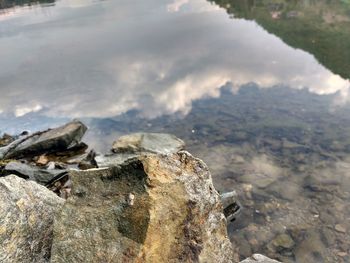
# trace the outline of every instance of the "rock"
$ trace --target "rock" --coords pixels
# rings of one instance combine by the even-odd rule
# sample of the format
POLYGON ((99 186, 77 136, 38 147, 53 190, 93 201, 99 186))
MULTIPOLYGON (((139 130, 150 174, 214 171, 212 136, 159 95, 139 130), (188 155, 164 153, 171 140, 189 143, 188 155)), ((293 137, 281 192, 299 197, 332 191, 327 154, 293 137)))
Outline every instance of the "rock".
POLYGON ((255 254, 251 256, 251 257, 244 260, 239 263, 281 263, 281 262, 274 260, 262 255, 258 254, 255 254))
POLYGON ((95 160, 96 154, 97 153, 93 150, 90 150, 90 151, 83 154, 79 156, 72 158, 68 160, 67 161, 68 164, 77 164, 79 169, 84 170, 95 168, 97 168, 97 165, 95 160))
POLYGON ((7 145, 14 141, 14 138, 11 136, 5 133, 0 139, 0 147, 2 147, 7 145))
POLYGON ((52 169, 42 169, 38 167, 29 165, 19 162, 15 161, 11 161, 5 166, 4 171, 7 174, 14 174, 19 176, 25 179, 28 179, 36 182, 43 185, 47 185, 51 183, 61 177, 68 173, 67 172, 66 170, 52 169))
POLYGON ((239 251, 239 256, 244 258, 249 257, 252 253, 252 248, 250 244, 246 238, 245 238, 243 233, 235 233, 235 235, 233 235, 233 244, 237 244, 237 247, 239 247, 238 253, 239 251))
POLYGON ((68 149, 77 145, 83 136, 87 129, 87 127, 82 123, 78 121, 73 121, 60 127, 42 132, 38 132, 31 135, 25 136, 13 142, 5 147, 0 148, 0 159, 16 159, 31 156, 39 155, 44 154, 50 152, 60 151, 68 149))
POLYGON ((27 181, 14 175, 10 175, 0 179, 0 262, 17 262, 40 263, 48 262, 50 255, 52 236, 52 232, 54 213, 62 206, 64 201, 49 190, 31 181, 27 181))
POLYGON ((214 188, 209 170, 203 162, 193 157, 188 152, 180 152, 172 155, 148 155, 130 160, 119 166, 108 168, 83 171, 70 171, 70 177, 72 184, 72 196, 68 198, 61 211, 57 213, 54 228, 54 237, 51 262, 55 263, 64 262, 202 262, 232 262, 233 254, 230 241, 227 236, 226 221, 222 211, 219 194, 214 188))
POLYGON ((274 174, 262 173, 247 173, 238 178, 239 181, 245 183, 251 183, 255 186, 259 188, 264 188, 268 186, 280 178, 274 174))
POLYGON ((48 188, 62 198, 66 199, 70 196, 71 188, 71 182, 67 173, 67 175, 64 176, 58 179, 58 180, 47 186, 48 188))
POLYGON ((185 143, 174 135, 161 133, 133 133, 135 134, 126 135, 121 137, 113 143, 112 151, 116 153, 137 153, 141 152, 160 153, 164 154, 175 153, 179 151, 184 149, 185 143))
POLYGON ((327 209, 325 208, 320 211, 320 216, 319 216, 322 222, 326 224, 329 224, 334 225, 336 221, 336 218, 332 212, 333 211, 329 211, 332 209, 327 209))
POLYGON ((46 155, 41 155, 36 162, 37 166, 38 165, 44 166, 48 164, 49 160, 46 155))
POLYGON ((297 184, 292 182, 288 182, 284 180, 280 180, 268 186, 267 190, 266 191, 277 197, 279 197, 285 200, 290 201, 294 201, 299 196, 301 191, 301 187, 297 184))
POLYGON ((126 161, 134 158, 138 156, 138 154, 119 153, 120 154, 101 155, 96 155, 95 160, 96 163, 99 168, 116 166, 119 165, 123 164, 126 161))
POLYGON ((273 251, 279 251, 283 249, 291 249, 295 244, 293 240, 289 235, 285 234, 279 234, 269 243, 268 248, 273 251))
POLYGON ((349 254, 346 252, 339 251, 338 253, 337 251, 337 255, 341 257, 345 257, 349 254))
POLYGON ((320 232, 316 229, 308 229, 305 236, 304 240, 300 242, 298 242, 295 250, 295 261, 298 262, 324 262, 326 257, 325 253, 326 253, 327 249, 321 240, 320 232))
POLYGON ((326 246, 329 247, 335 244, 336 240, 336 236, 334 232, 334 231, 331 230, 325 227, 323 227, 321 233, 321 239, 326 246))
POLYGON ((346 229, 345 226, 344 226, 340 224, 336 224, 335 226, 335 230, 338 232, 342 233, 346 233, 346 229))
POLYGON ((304 187, 305 188, 315 192, 330 192, 334 191, 334 186, 341 184, 341 180, 338 178, 334 176, 321 174, 312 174, 305 177, 303 185, 304 187))
POLYGON ((82 170, 86 170, 95 168, 97 167, 89 162, 83 161, 78 164, 78 168, 82 170))

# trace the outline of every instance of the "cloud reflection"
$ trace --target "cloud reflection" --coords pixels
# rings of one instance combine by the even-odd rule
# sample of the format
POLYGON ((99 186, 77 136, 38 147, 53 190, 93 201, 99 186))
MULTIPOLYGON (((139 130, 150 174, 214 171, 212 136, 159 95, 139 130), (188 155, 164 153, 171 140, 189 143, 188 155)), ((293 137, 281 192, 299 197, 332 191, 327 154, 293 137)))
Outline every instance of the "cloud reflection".
POLYGON ((230 82, 234 91, 247 83, 253 82, 264 88, 281 85, 299 89, 306 88, 315 94, 328 94, 339 92, 339 100, 335 101, 335 105, 347 101, 350 83, 326 69, 316 61, 312 55, 289 47, 278 38, 268 33, 254 22, 237 19, 229 19, 226 12, 203 0, 185 1, 164 1, 154 0, 145 2, 125 1, 106 1, 85 4, 81 1, 75 1, 73 5, 66 1, 58 2, 55 7, 50 7, 50 17, 44 13, 26 12, 21 16, 11 17, 4 21, 6 26, 0 32, 0 67, 5 70, 0 71, 1 94, 0 103, 4 112, 22 116, 30 112, 39 112, 51 117, 105 117, 114 116, 133 109, 138 109, 144 117, 151 118, 175 112, 189 113, 193 101, 209 96, 218 96, 220 87, 230 82), (176 12, 185 4, 186 12, 176 12), (32 25, 25 21, 36 21, 32 25))

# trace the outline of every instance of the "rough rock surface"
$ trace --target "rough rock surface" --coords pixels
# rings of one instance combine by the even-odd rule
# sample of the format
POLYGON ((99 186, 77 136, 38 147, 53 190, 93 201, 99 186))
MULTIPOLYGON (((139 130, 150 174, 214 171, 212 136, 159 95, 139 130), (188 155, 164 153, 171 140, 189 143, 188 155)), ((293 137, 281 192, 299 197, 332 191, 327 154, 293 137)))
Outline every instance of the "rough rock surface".
POLYGON ((55 211, 61 207, 64 201, 49 190, 31 181, 27 181, 14 175, 10 175, 0 179, 0 262, 8 263, 17 262, 40 263, 45 262, 49 259, 52 239, 52 234, 53 220, 55 211))
POLYGON ((14 159, 35 155, 39 155, 47 152, 51 152, 59 150, 64 150, 73 147, 78 144, 83 136, 87 129, 85 125, 79 121, 73 121, 60 127, 42 132, 35 133, 31 135, 25 136, 15 141, 4 147, 0 148, 0 159, 9 159, 16 158, 14 159))
POLYGON ((54 237, 51 261, 55 263, 64 262, 193 262, 208 262, 227 263, 232 262, 232 251, 231 244, 227 236, 226 221, 223 214, 219 195, 213 186, 211 176, 206 165, 186 152, 180 152, 167 156, 154 154, 136 158, 116 167, 83 171, 72 171, 70 175, 72 182, 72 195, 66 202, 61 211, 57 213, 54 228, 54 237))
POLYGON ((281 263, 281 262, 274 260, 262 255, 258 254, 255 254, 251 256, 251 257, 244 260, 239 263, 281 263))
POLYGON ((175 136, 170 134, 158 133, 136 133, 127 135, 121 137, 113 143, 112 151, 116 153, 132 153, 145 152, 166 154, 173 153, 177 152, 184 149, 185 143, 180 139, 175 136))

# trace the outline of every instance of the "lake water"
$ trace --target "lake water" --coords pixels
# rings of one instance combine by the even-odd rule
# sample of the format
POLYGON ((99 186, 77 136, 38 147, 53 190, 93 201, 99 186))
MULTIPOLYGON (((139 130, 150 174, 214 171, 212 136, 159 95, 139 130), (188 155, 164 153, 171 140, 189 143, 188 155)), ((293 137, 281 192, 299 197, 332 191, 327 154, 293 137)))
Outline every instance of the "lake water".
POLYGON ((189 151, 204 160, 211 169, 215 185, 221 191, 236 189, 243 208, 240 217, 227 228, 235 249, 237 261, 256 252, 262 253, 285 262, 350 262, 350 191, 350 147, 349 60, 350 31, 350 8, 346 1, 265 1, 147 0, 108 0, 104 1, 70 0, 29 2, 0 0, 0 132, 16 133, 25 130, 33 131, 59 125, 73 118, 79 118, 89 125, 90 130, 85 140, 98 151, 107 151, 113 140, 122 134, 138 131, 170 132, 185 140, 189 151))

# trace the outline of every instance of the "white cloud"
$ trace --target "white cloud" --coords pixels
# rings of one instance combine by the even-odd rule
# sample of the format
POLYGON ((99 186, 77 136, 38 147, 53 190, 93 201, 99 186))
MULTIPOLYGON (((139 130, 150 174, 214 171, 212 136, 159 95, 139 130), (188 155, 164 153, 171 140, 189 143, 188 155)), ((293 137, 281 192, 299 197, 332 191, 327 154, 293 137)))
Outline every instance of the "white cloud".
POLYGON ((42 106, 38 104, 31 106, 16 106, 15 111, 15 113, 14 111, 16 117, 20 117, 32 112, 37 112, 41 110, 42 108, 42 106))
POLYGON ((167 11, 172 13, 177 12, 179 11, 181 7, 187 4, 188 4, 189 0, 174 0, 174 2, 170 4, 167 5, 167 11))

